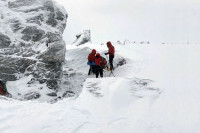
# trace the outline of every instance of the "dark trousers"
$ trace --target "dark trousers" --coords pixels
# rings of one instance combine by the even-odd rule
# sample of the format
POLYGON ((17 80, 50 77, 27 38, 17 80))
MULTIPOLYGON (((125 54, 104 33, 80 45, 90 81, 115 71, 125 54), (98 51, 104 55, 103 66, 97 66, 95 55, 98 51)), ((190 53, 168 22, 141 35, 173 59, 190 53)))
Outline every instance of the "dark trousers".
POLYGON ((90 65, 89 72, 88 70, 88 75, 92 74, 90 73, 95 73, 95 69, 93 65, 90 65))
POLYGON ((103 77, 103 68, 99 66, 96 65, 95 68, 96 78, 98 78, 100 72, 100 76, 103 77))
POLYGON ((109 55, 109 59, 110 67, 111 70, 114 70, 113 65, 113 63, 114 55, 109 55))

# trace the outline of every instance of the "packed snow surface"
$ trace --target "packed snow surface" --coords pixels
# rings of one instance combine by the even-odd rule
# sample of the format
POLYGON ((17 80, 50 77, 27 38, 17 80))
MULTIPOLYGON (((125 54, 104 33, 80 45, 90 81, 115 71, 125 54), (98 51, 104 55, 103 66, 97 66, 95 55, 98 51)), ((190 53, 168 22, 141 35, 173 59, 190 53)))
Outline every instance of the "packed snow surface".
POLYGON ((0 133, 7 133, 90 133, 152 133, 200 133, 200 88, 199 90, 200 83, 199 72, 200 64, 199 57, 200 45, 158 45, 154 44, 150 45, 136 45, 130 44, 124 45, 114 44, 116 51, 116 55, 114 61, 114 65, 123 58, 126 58, 127 64, 115 68, 114 72, 115 78, 112 74, 109 78, 110 72, 104 71, 104 78, 100 78, 96 79, 94 75, 86 76, 89 68, 86 64, 87 60, 87 56, 94 47, 101 55, 108 50, 106 45, 90 44, 84 44, 79 47, 68 45, 67 48, 66 60, 69 62, 68 67, 73 69, 75 72, 85 74, 86 79, 82 85, 80 95, 75 99, 66 98, 53 104, 35 101, 19 101, 2 97, 0 100, 0 133))

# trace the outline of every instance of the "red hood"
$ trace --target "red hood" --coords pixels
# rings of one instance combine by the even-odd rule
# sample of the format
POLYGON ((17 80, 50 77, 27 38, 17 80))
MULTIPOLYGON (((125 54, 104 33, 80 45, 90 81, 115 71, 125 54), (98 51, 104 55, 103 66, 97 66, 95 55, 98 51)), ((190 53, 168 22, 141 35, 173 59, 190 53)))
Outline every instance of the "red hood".
POLYGON ((108 47, 112 46, 111 42, 107 42, 107 47, 108 47))

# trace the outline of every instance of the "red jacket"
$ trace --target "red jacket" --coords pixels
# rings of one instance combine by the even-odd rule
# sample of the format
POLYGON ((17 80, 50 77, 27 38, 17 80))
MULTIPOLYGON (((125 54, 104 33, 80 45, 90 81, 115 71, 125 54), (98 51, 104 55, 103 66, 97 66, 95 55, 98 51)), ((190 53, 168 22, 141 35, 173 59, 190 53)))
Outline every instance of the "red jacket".
POLYGON ((6 95, 8 93, 4 91, 3 92, 3 87, 0 83, 0 95, 6 95))
POLYGON ((90 62, 94 62, 95 61, 95 57, 96 51, 94 48, 92 51, 88 56, 88 61, 90 62))
POLYGON ((95 60, 95 54, 91 53, 88 55, 88 61, 90 62, 94 62, 95 60))
POLYGON ((114 55, 115 51, 115 49, 113 45, 109 42, 107 44, 108 50, 109 48, 108 53, 110 55, 114 55))
POLYGON ((99 56, 95 58, 95 65, 98 65, 99 66, 102 60, 100 59, 102 59, 101 56, 99 56))

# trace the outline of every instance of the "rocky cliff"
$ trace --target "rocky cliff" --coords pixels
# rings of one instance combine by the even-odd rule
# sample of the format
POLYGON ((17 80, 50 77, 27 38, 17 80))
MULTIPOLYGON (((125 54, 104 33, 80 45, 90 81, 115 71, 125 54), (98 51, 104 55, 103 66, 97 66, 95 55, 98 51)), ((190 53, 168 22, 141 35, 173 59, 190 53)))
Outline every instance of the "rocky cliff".
POLYGON ((36 84, 46 85, 50 89, 55 90, 59 89, 60 80, 62 76, 62 64, 65 58, 65 44, 62 38, 63 32, 66 26, 67 14, 65 10, 55 2, 51 0, 0 0, 0 79, 7 81, 16 81, 26 77, 30 80, 25 84, 29 84, 30 87, 36 84))

